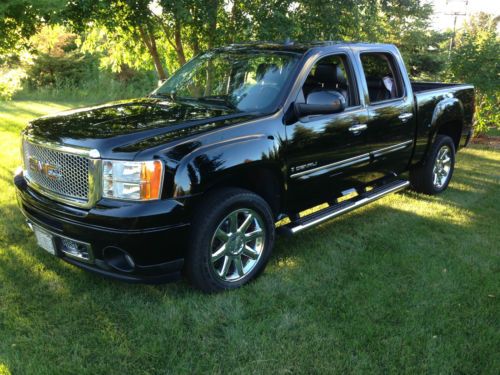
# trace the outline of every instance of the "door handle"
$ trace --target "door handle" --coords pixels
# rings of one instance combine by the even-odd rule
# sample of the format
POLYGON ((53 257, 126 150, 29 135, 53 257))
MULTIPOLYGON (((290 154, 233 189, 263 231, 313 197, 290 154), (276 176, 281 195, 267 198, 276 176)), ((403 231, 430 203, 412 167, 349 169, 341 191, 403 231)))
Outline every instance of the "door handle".
POLYGON ((358 134, 362 131, 367 129, 367 125, 365 124, 358 124, 351 126, 348 130, 354 134, 358 134))
POLYGON ((413 114, 411 113, 404 113, 398 116, 398 118, 404 123, 409 121, 413 116, 413 114))

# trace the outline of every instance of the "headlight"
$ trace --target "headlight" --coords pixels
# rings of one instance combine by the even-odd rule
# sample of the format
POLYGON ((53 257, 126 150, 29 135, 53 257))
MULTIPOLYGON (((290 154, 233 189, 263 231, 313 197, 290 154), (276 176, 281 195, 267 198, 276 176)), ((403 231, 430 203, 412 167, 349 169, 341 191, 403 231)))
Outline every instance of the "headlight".
POLYGON ((160 199, 163 176, 163 162, 156 160, 139 162, 121 161, 103 160, 102 193, 103 197, 116 199, 139 200, 151 200, 160 199))

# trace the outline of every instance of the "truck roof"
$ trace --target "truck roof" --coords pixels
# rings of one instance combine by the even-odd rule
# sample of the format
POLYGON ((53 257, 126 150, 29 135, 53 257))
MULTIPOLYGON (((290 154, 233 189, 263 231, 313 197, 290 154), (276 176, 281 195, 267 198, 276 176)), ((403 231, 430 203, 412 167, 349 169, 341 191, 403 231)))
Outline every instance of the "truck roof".
POLYGON ((299 42, 288 41, 280 43, 276 42, 256 41, 258 42, 252 42, 238 43, 219 48, 219 50, 269 50, 287 52, 304 53, 311 49, 317 49, 329 47, 340 46, 368 48, 386 48, 390 50, 396 47, 392 44, 373 43, 361 42, 331 41, 321 41, 299 42))

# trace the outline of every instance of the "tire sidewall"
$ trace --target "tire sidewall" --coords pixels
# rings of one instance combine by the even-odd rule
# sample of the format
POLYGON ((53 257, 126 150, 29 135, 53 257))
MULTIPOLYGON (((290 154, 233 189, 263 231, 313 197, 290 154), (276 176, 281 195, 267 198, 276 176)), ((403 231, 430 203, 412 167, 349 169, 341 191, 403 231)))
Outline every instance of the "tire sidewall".
POLYGON ((447 189, 448 186, 452 178, 454 172, 455 162, 455 146, 453 140, 448 136, 438 136, 434 145, 428 167, 428 172, 427 178, 429 182, 429 186, 430 190, 432 190, 434 194, 438 194, 447 189), (440 149, 445 145, 449 147, 451 151, 451 165, 449 174, 445 183, 442 187, 438 188, 434 185, 433 181, 434 175, 434 166, 440 149))
MULTIPOLYGON (((188 259, 192 268, 190 273, 197 272, 201 273, 202 278, 208 282, 211 290, 216 290, 235 289, 247 283, 259 275, 265 267, 271 254, 274 241, 274 223, 272 213, 266 202, 261 198, 253 193, 240 190, 239 192, 230 196, 225 199, 223 194, 219 194, 220 198, 224 200, 219 204, 212 207, 205 205, 205 209, 200 210, 200 214, 208 214, 204 222, 205 224, 203 228, 195 228, 192 232, 193 238, 192 245, 189 250, 188 259), (231 212, 235 210, 244 208, 251 209, 258 213, 261 216, 266 233, 266 237, 262 254, 258 262, 253 269, 240 280, 232 282, 225 282, 216 276, 211 266, 211 242, 214 234, 221 221, 231 212)), ((216 199, 211 201, 215 203, 216 199)))

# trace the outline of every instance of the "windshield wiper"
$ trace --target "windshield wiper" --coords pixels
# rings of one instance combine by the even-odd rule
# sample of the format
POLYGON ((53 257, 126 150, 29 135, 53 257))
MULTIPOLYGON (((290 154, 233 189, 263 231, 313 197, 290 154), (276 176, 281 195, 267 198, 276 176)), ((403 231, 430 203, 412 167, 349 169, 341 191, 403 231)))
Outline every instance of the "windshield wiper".
POLYGON ((197 98, 198 101, 203 102, 209 103, 213 103, 217 105, 222 105, 230 109, 237 109, 237 108, 230 100, 228 96, 204 96, 206 97, 201 97, 197 98))
POLYGON ((191 97, 177 96, 176 91, 172 91, 167 93, 157 93, 153 95, 157 97, 169 99, 174 102, 187 102, 205 104, 218 106, 236 110, 238 109, 229 99, 227 96, 217 96, 195 97, 191 97))

